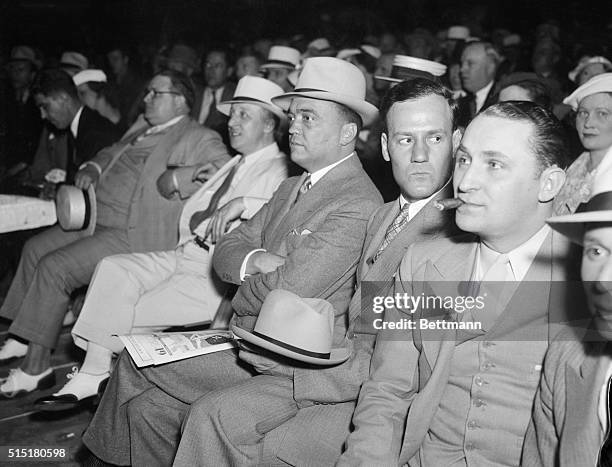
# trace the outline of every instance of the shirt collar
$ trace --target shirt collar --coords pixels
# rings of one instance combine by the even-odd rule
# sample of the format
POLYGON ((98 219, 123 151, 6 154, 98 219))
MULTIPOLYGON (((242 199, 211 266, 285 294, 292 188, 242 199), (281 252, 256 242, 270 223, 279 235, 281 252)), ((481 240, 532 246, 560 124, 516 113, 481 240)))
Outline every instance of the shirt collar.
MULTIPOLYGON (((444 186, 427 198, 416 201, 410 203, 408 210, 409 210, 409 215, 408 219, 410 220, 418 214, 423 207, 443 190, 451 180, 450 178, 444 186)), ((400 193, 399 201, 400 207, 400 211, 408 202, 400 193)))
POLYGON ((172 126, 181 120, 185 115, 180 115, 164 123, 159 125, 153 126, 146 130, 145 135, 149 135, 158 133, 172 126))
POLYGON ((475 92, 476 100, 476 105, 477 111, 480 111, 483 106, 490 91, 493 86, 494 82, 495 81, 491 81, 483 88, 475 92))
POLYGON ((334 163, 316 171, 310 174, 310 180, 313 187, 325 174, 326 174, 335 167, 348 159, 357 153, 353 152, 352 153, 340 160, 334 163))
MULTIPOLYGON (((515 281, 522 281, 551 229, 548 225, 545 225, 525 242, 509 252, 507 254, 514 277, 515 281)), ((482 261, 487 258, 492 259, 486 262, 491 265, 495 256, 500 254, 480 241, 478 254, 479 262, 479 276, 482 277, 483 273, 481 265, 482 261)))
POLYGON ((260 160, 264 158, 269 155, 276 154, 279 152, 278 146, 276 142, 273 143, 252 153, 243 155, 242 166, 243 171, 245 167, 249 167, 255 164, 260 160))
POLYGON ((74 138, 76 139, 78 134, 78 128, 80 120, 81 115, 84 107, 82 106, 81 106, 75 115, 70 125, 70 130, 74 138))

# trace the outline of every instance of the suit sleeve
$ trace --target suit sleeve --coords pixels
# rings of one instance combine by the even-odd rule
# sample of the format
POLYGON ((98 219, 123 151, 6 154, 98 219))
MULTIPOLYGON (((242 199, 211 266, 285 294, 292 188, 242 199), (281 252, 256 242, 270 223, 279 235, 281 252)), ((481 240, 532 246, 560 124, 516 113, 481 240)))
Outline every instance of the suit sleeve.
MULTIPOLYGON (((362 387, 353 419, 354 430, 347 439, 347 448, 337 465, 346 467, 353 466, 398 466, 406 419, 411 403, 418 390, 418 361, 419 353, 411 339, 412 334, 407 330, 379 330, 370 367, 370 377, 362 387)), ((411 249, 402 260, 394 288, 394 293, 404 293, 411 294, 410 277, 411 249)), ((384 316, 384 322, 395 322, 407 318, 411 315, 394 307, 386 310, 384 316)))
POLYGON ((554 357, 555 353, 554 347, 558 346, 559 342, 553 342, 545 359, 543 374, 535 397, 531 420, 527 430, 523 450, 521 466, 530 467, 544 467, 558 464, 558 453, 559 441, 555 427, 556 423, 553 405, 553 392, 555 381, 555 373, 562 363, 554 357))

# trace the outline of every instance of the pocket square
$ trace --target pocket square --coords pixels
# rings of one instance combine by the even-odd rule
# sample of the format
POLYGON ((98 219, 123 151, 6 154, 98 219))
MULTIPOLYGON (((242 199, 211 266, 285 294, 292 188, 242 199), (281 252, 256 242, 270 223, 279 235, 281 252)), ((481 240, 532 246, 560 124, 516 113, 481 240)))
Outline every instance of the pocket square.
POLYGON ((307 235, 312 233, 313 232, 308 229, 305 229, 301 231, 299 235, 307 235))

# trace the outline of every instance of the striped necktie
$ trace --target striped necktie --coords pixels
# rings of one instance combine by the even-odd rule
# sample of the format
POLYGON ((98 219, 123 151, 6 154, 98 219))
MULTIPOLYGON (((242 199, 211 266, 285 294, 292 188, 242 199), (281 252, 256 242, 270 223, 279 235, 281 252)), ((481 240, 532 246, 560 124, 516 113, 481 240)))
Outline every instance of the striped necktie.
POLYGON ((386 230, 385 235, 381 244, 375 256, 374 257, 374 261, 376 261, 384 250, 395 238, 401 231, 409 221, 409 209, 410 203, 405 203, 396 217, 386 230))

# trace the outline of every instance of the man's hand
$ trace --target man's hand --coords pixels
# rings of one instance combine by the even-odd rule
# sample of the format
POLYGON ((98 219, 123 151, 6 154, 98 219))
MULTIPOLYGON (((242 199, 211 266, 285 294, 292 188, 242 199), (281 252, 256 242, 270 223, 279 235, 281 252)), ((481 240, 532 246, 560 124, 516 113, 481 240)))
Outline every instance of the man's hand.
POLYGON ((168 199, 172 199, 173 195, 179 190, 176 174, 174 174, 175 169, 168 169, 162 173, 157 180, 157 188, 159 192, 164 198, 168 199))
POLYGON ((199 181, 204 183, 210 179, 219 169, 211 163, 207 163, 200 166, 195 169, 192 176, 192 181, 199 181))
POLYGON ((245 273, 249 275, 270 273, 274 271, 285 263, 285 258, 276 254, 262 251, 258 251, 251 255, 246 266, 245 273))
POLYGON ((229 227, 231 222, 239 218, 246 208, 242 197, 238 197, 233 199, 217 210, 210 220, 205 233, 206 238, 210 233, 212 244, 218 242, 225 233, 229 227))
POLYGON ((95 166, 91 165, 86 165, 75 174, 75 186, 83 190, 87 190, 91 184, 96 185, 99 179, 100 175, 98 171, 95 166))

